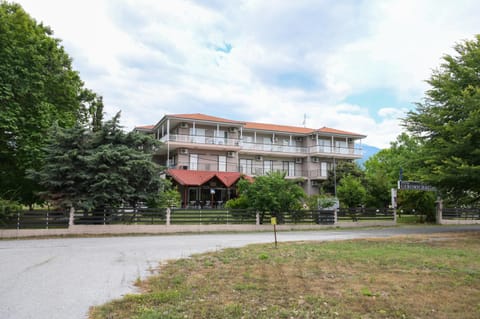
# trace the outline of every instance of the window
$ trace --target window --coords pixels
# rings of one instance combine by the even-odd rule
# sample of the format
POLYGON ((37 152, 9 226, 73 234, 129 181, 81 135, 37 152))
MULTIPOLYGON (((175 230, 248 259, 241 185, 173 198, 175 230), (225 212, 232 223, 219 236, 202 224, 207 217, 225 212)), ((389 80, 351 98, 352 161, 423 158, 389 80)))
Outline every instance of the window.
POLYGON ((271 151, 272 149, 272 141, 271 137, 263 137, 263 150, 267 151, 271 151))
POLYGON ((244 142, 249 143, 253 143, 253 136, 243 135, 243 138, 244 142))
POLYGON ((273 161, 269 160, 265 160, 264 163, 264 174, 266 174, 272 171, 273 161))
POLYGON ((347 142, 345 141, 335 141, 336 152, 339 153, 343 154, 347 154, 348 152, 347 142))
POLYGON ((226 140, 227 132, 223 130, 218 130, 217 132, 216 130, 216 135, 215 144, 226 144, 226 140))
POLYGON ((327 163, 325 162, 321 162, 320 173, 321 176, 323 177, 327 177, 327 163))
POLYGON ((283 164, 283 172, 287 173, 286 174, 286 176, 291 177, 295 176, 295 162, 291 161, 284 161, 283 164))
POLYGON ((218 158, 218 171, 225 172, 226 172, 227 165, 227 161, 226 156, 222 155, 219 155, 218 158))
POLYGON ((190 154, 190 162, 189 164, 190 170, 198 170, 198 154, 190 154))
POLYGON ((190 128, 189 131, 191 138, 191 142, 195 143, 199 143, 203 144, 206 143, 206 130, 202 128, 190 128))
POLYGON ((240 172, 247 175, 252 175, 252 160, 250 159, 240 159, 240 172))
POLYGON ((331 151, 331 141, 329 140, 323 139, 319 139, 318 142, 320 147, 320 151, 322 151, 326 153, 330 153, 331 151))

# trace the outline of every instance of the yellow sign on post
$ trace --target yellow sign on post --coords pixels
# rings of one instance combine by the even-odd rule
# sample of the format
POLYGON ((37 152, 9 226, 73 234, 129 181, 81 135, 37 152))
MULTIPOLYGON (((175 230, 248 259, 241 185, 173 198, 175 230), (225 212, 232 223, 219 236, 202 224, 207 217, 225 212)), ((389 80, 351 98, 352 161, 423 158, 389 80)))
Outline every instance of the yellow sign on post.
POLYGON ((277 248, 277 236, 276 232, 277 218, 275 217, 271 217, 271 224, 272 224, 274 229, 275 243, 275 248, 277 248))

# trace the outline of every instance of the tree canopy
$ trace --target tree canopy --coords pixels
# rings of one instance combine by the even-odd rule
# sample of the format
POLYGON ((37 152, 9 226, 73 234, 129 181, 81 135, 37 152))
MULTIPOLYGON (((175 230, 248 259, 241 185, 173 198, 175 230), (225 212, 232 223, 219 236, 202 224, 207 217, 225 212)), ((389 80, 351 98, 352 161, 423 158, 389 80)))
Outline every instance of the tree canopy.
POLYGON ((55 127, 50 142, 47 147, 46 164, 37 172, 30 172, 46 190, 43 195, 49 200, 54 202, 63 207, 73 206, 78 209, 90 210, 106 207, 118 207, 124 204, 135 206, 140 202, 145 202, 157 194, 162 184, 159 174, 161 169, 152 162, 151 153, 157 142, 150 136, 133 132, 125 133, 119 125, 119 113, 112 120, 105 122, 99 130, 93 131, 78 124, 72 128, 65 128, 55 127))
POLYGON ((266 175, 256 177, 253 183, 247 180, 240 180, 237 185, 240 197, 234 200, 238 205, 244 208, 249 208, 257 210, 261 213, 261 219, 263 219, 265 212, 269 212, 274 216, 278 217, 280 213, 301 207, 301 201, 305 196, 303 189, 293 181, 285 178, 285 173, 281 172, 271 172, 266 175))
POLYGON ((337 194, 340 201, 340 204, 349 208, 353 208, 360 205, 364 204, 366 196, 366 191, 359 178, 355 177, 352 175, 347 175, 342 178, 337 189, 337 194))
POLYGON ((337 187, 342 179, 346 176, 351 175, 360 179, 363 180, 364 176, 363 172, 356 162, 348 160, 339 160, 334 164, 336 165, 335 170, 329 170, 328 173, 327 179, 321 183, 321 190, 323 193, 330 194, 334 195, 336 187, 337 187))
POLYGON ((95 122, 91 124, 97 127, 103 111, 102 99, 90 90, 85 89, 78 73, 72 69, 72 61, 63 48, 59 39, 53 38, 53 31, 42 23, 38 23, 25 12, 20 5, 0 1, 0 197, 18 200, 25 204, 31 204, 37 200, 34 195, 37 185, 26 177, 26 170, 37 169, 43 164, 43 149, 50 128, 55 121, 61 127, 71 127, 77 122, 95 122))
POLYGON ((456 55, 445 55, 439 69, 435 70, 428 81, 431 87, 427 92, 422 103, 418 103, 415 111, 410 111, 403 123, 411 133, 421 141, 422 145, 421 150, 416 156, 423 162, 418 171, 423 180, 437 187, 446 195, 450 195, 460 198, 468 198, 472 201, 479 202, 480 196, 480 34, 472 40, 461 42, 454 47, 456 55))

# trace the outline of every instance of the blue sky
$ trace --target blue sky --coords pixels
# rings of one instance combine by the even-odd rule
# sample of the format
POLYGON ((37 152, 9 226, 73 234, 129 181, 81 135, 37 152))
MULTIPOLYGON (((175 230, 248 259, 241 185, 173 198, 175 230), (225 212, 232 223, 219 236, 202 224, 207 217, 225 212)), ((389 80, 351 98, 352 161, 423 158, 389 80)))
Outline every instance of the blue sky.
POLYGON ((107 117, 122 110, 122 123, 128 130, 137 125, 155 124, 165 114, 198 112, 232 119, 301 126, 306 113, 307 127, 316 128, 326 126, 368 135, 364 143, 378 147, 387 147, 401 131, 400 119, 420 101, 428 87, 425 81, 440 64, 442 55, 452 54, 455 43, 467 39, 480 32, 480 2, 476 0, 366 0, 362 1, 344 0, 263 0, 227 1, 205 0, 192 1, 104 0, 63 1, 59 0, 24 0, 18 1, 31 16, 53 28, 56 37, 60 38, 86 85, 104 97, 107 117))

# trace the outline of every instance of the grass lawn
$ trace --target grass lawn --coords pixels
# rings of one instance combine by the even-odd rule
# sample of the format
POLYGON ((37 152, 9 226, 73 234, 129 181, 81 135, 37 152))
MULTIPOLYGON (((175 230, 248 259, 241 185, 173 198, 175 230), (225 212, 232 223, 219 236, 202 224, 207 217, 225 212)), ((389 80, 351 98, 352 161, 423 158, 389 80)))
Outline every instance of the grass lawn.
POLYGON ((424 215, 408 215, 404 214, 402 215, 398 215, 397 219, 397 223, 402 224, 408 224, 425 223, 426 216, 424 215))
POLYGON ((196 255, 191 258, 172 261, 160 267, 158 274, 138 284, 141 294, 128 295, 121 299, 91 309, 90 318, 127 318, 142 319, 167 318, 401 318, 480 318, 480 232, 401 237, 386 239, 372 239, 329 242, 312 242, 280 243, 276 250, 273 245, 252 245, 238 249, 226 249, 218 252, 196 255))

